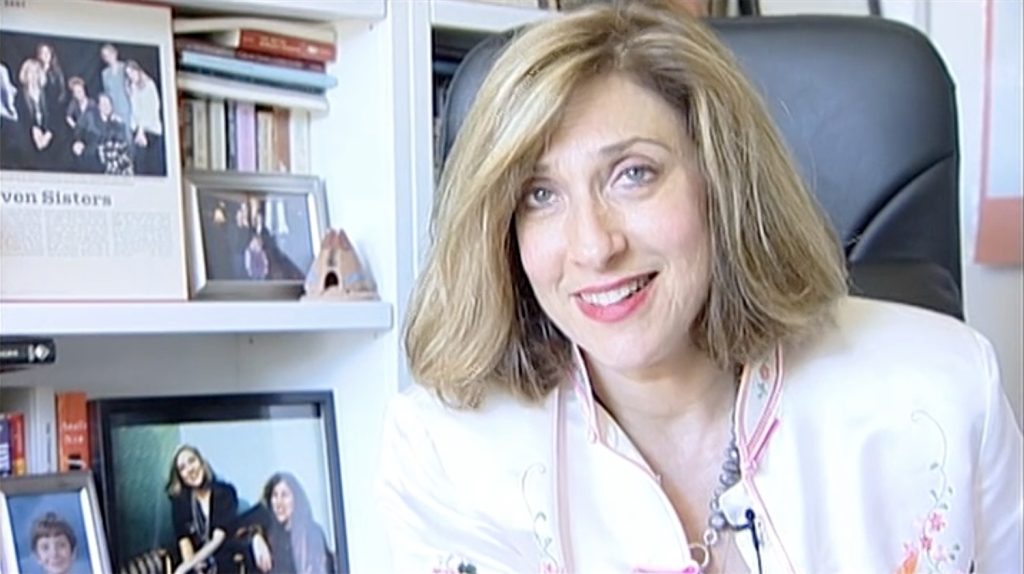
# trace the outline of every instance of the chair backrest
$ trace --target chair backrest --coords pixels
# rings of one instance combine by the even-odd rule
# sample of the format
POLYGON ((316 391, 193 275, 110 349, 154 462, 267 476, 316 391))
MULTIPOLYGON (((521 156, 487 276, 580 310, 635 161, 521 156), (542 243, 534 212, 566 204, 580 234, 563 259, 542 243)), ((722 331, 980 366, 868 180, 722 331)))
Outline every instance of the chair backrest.
MULTIPOLYGON (((945 65, 927 38, 911 27, 874 17, 791 16, 719 19, 708 22, 732 52, 764 100, 808 184, 831 219, 844 245, 853 282, 852 290, 863 295, 915 304, 962 317, 959 211, 959 155, 954 87, 945 65)), ((446 155, 487 71, 515 32, 488 37, 467 54, 452 80, 441 129, 441 152, 446 155)))

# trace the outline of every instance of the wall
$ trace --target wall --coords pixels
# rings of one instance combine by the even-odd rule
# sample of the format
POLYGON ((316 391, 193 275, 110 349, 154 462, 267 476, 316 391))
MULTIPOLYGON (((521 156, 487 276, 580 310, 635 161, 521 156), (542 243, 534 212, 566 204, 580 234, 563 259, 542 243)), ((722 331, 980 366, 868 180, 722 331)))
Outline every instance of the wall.
MULTIPOLYGON (((973 262, 974 242, 977 226, 980 180, 983 78, 984 67, 983 26, 984 2, 980 0, 881 0, 882 15, 916 27, 929 35, 946 64, 957 86, 961 157, 961 242, 963 257, 963 284, 967 322, 991 340, 998 356, 1004 385, 1020 426, 1024 418, 1024 349, 1021 344, 1024 319, 1024 270, 1020 268, 997 268, 978 265, 973 262)), ((837 14, 867 14, 867 0, 760 0, 764 15, 795 13, 826 12, 837 14)), ((991 0, 997 2, 1018 0, 991 0)))
MULTIPOLYGON (((962 247, 964 255, 964 285, 967 321, 991 340, 999 357, 1004 383, 1020 426, 1024 407, 1024 352, 1022 348, 1022 323, 1024 291, 1024 270, 1020 268, 995 268, 973 264, 974 242, 977 226, 980 180, 984 55, 982 34, 984 2, 972 0, 944 0, 928 3, 926 29, 946 63, 956 82, 960 114, 961 154, 961 207, 962 247)), ((992 122, 999 122, 1000 118, 994 117, 992 122)), ((1018 20, 1018 28, 1024 25, 1018 20)))

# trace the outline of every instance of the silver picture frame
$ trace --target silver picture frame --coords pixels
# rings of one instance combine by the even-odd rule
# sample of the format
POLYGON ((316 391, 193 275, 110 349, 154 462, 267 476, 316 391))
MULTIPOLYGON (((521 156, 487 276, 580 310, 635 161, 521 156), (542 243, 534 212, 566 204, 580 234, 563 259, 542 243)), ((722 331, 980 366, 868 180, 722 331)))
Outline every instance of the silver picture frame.
POLYGON ((188 171, 184 174, 184 186, 190 298, 226 300, 296 299, 302 295, 305 278, 319 251, 321 240, 328 227, 325 192, 322 180, 311 176, 263 173, 188 171))
POLYGON ((46 559, 52 563, 71 562, 67 566, 70 571, 111 572, 111 562, 93 476, 88 470, 61 473, 0 478, 0 558, 0 569, 6 574, 38 571, 39 560, 46 559))

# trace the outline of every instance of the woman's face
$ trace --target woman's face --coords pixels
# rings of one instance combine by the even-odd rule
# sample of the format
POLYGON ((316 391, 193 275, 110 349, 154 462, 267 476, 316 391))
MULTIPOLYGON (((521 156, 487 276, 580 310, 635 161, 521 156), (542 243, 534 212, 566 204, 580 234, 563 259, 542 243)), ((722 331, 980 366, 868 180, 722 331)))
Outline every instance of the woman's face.
POLYGON ((674 362, 693 347, 688 332, 706 298, 709 284, 709 244, 704 203, 703 181, 698 172, 693 147, 685 133, 681 116, 657 95, 618 75, 602 77, 580 87, 570 100, 563 120, 535 168, 534 178, 524 188, 515 222, 522 266, 543 311, 570 340, 580 346, 594 366, 629 376, 652 376, 671 372, 674 362))
POLYGON ((98 108, 101 114, 104 118, 108 117, 112 112, 112 103, 108 96, 103 95, 98 98, 97 103, 98 108))
POLYGON ((205 478, 205 474, 202 462, 198 455, 193 451, 186 449, 177 455, 176 464, 176 468, 183 483, 190 488, 196 488, 202 485, 205 478))
POLYGON ((131 82, 138 82, 140 77, 139 71, 133 67, 126 67, 126 73, 131 82))
POLYGON ((69 572, 73 562, 73 550, 69 540, 64 534, 39 538, 35 546, 35 556, 45 574, 63 574, 69 572))
POLYGON ((278 522, 287 524, 290 520, 294 511, 294 499, 293 492, 284 481, 279 481, 272 490, 270 503, 272 511, 278 522))
POLYGON ((44 65, 48 65, 52 60, 52 49, 47 45, 43 44, 38 47, 37 52, 37 57, 44 65))

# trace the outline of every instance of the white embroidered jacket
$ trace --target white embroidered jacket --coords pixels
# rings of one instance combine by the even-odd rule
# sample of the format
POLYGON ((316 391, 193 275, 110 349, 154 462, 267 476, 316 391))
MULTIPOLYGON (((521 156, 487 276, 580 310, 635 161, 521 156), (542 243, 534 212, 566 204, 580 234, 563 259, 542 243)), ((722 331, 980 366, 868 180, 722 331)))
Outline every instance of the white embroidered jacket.
MULTIPOLYGON (((734 538, 749 572, 854 573, 966 572, 1018 574, 1023 571, 1022 438, 1002 390, 993 351, 984 337, 952 318, 902 305, 850 298, 840 304, 835 328, 806 348, 778 352, 746 368, 739 388, 736 428, 744 479, 722 496, 722 506, 734 524, 744 524, 747 509, 755 512, 759 552, 748 529, 734 538)), ((530 406, 504 396, 491 397, 477 412, 446 409, 433 395, 418 386, 394 398, 386 424, 377 494, 389 528, 394 571, 402 573, 692 573, 698 570, 688 548, 688 538, 652 471, 613 419, 595 401, 583 368, 578 376, 553 391, 542 405, 530 406)))

